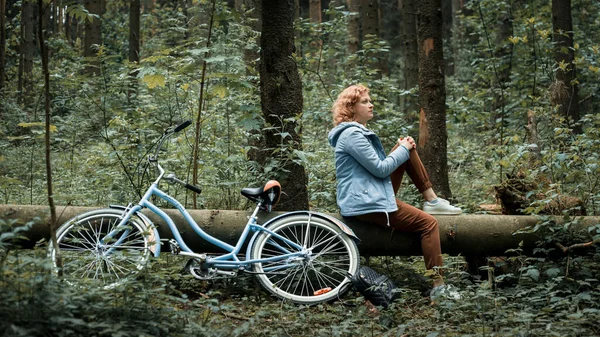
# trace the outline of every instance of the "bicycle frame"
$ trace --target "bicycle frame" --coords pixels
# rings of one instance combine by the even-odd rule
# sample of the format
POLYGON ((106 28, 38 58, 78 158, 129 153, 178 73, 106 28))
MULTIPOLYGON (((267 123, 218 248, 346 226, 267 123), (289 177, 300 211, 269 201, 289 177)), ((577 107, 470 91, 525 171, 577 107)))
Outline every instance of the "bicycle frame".
MULTIPOLYGON (((173 220, 163 211, 149 200, 153 196, 157 196, 176 208, 196 234, 211 244, 227 251, 229 253, 210 258, 205 261, 208 266, 223 269, 236 269, 245 270, 255 263, 273 262, 298 257, 305 257, 308 253, 307 249, 265 228, 257 222, 257 214, 260 209, 260 204, 255 208, 235 246, 231 245, 216 238, 205 232, 194 220, 182 204, 157 187, 165 172, 157 162, 157 167, 160 173, 158 178, 151 185, 137 205, 127 209, 120 222, 113 231, 107 234, 106 238, 110 238, 123 228, 131 217, 143 208, 147 208, 160 217, 168 226, 178 244, 181 249, 181 255, 197 258, 204 258, 199 254, 194 253, 183 240, 173 220), (250 244, 247 248, 245 261, 240 260, 238 256, 251 231, 256 232, 254 236, 264 231, 283 241, 298 251, 290 253, 285 247, 277 246, 284 254, 279 256, 262 259, 251 259, 250 253, 251 249, 250 244)), ((268 271, 295 266, 294 262, 278 266, 264 269, 268 271)), ((117 242, 118 245, 127 234, 128 229, 117 242)))

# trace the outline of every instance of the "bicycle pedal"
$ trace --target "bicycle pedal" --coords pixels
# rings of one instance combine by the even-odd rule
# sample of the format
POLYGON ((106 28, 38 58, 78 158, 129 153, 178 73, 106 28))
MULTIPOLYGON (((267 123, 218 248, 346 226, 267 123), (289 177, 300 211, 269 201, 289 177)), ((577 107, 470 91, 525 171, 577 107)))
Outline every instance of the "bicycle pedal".
POLYGON ((170 250, 172 254, 178 255, 181 253, 181 249, 179 245, 175 239, 170 239, 169 242, 170 250))

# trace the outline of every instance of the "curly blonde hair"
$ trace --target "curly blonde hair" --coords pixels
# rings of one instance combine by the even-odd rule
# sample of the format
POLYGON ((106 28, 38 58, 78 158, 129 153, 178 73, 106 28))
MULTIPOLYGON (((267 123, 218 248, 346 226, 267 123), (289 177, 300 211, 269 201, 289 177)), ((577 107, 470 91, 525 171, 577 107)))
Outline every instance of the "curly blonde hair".
POLYGON ((369 94, 369 89, 363 85, 360 84, 356 85, 352 85, 343 90, 339 95, 333 105, 331 110, 333 114, 333 125, 336 126, 343 122, 350 122, 353 120, 354 116, 353 106, 358 102, 359 98, 365 94, 369 94))

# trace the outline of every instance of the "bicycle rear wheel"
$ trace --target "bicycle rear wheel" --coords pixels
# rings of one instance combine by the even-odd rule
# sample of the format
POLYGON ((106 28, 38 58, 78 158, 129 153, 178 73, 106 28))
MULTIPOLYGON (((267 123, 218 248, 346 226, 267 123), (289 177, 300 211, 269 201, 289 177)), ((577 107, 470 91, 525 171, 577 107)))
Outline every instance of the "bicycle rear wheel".
MULTIPOLYGON (((157 243, 152 230, 148 229, 145 222, 133 215, 127 224, 116 228, 121 220, 122 211, 111 209, 101 209, 82 214, 71 219, 61 226, 57 231, 57 240, 63 263, 62 273, 65 280, 71 284, 76 284, 87 279, 97 280, 102 286, 109 287, 119 284, 128 277, 137 273, 145 267, 152 251, 156 248, 157 243)), ((58 271, 56 249, 50 244, 50 256, 57 271, 58 271)))
MULTIPOLYGON (((335 299, 339 297, 349 289, 350 283, 349 275, 353 275, 357 271, 359 262, 359 253, 354 241, 336 225, 322 218, 306 215, 295 215, 280 219, 267 227, 271 231, 301 246, 306 245, 310 253, 305 257, 288 258, 276 261, 255 264, 254 269, 261 284, 271 293, 281 298, 290 300, 297 303, 314 304, 335 299)), ((256 239, 251 252, 252 259, 275 258, 282 255, 299 251, 283 240, 263 231, 256 239)))

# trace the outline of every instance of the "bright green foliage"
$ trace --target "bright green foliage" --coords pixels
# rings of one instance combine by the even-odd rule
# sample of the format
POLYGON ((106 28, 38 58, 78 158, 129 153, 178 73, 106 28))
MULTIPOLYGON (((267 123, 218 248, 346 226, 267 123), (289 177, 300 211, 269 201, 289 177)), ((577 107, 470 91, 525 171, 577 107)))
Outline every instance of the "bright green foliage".
MULTIPOLYGON (((342 7, 326 9, 329 20, 317 25, 301 18, 297 23, 297 61, 303 82, 305 111, 296 118, 302 127, 304 151, 274 150, 272 158, 261 165, 248 160, 248 153, 255 150, 261 128, 282 126, 263 126, 256 68, 245 60, 244 50, 258 51, 256 32, 249 28, 250 15, 242 15, 218 2, 210 46, 206 48, 210 3, 200 2, 186 8, 159 5, 142 16, 142 50, 139 64, 127 64, 127 5, 111 1, 102 19, 103 41, 96 56, 101 65, 100 75, 92 78, 81 75, 87 61, 79 57, 78 40, 73 48, 62 35, 50 34, 51 62, 52 122, 57 131, 53 135, 56 199, 59 204, 100 205, 129 202, 141 193, 154 176, 146 170, 145 157, 164 128, 184 119, 200 120, 200 160, 201 208, 245 208, 238 192, 242 186, 256 186, 273 177, 285 160, 301 161, 308 171, 311 208, 336 212, 333 155, 325 137, 331 126, 330 107, 340 89, 352 83, 363 83, 371 87, 377 118, 369 126, 380 134, 385 146, 390 149, 399 135, 418 136, 417 108, 404 105, 408 97, 414 101, 417 88, 403 88, 401 59, 390 60, 391 77, 377 74, 378 57, 391 55, 389 43, 372 36, 364 38, 360 52, 350 55, 347 51, 347 22, 351 14, 342 7), (208 63, 203 112, 199 112, 199 81, 204 59, 208 63), (129 75, 135 69, 137 78, 136 90, 131 94, 129 75)), ((594 130, 598 83, 599 19, 585 14, 598 11, 596 3, 573 2, 580 96, 586 116, 582 121, 585 133, 574 138, 567 129, 557 138, 556 129, 565 129, 548 98, 555 68, 570 66, 553 64, 550 6, 485 0, 472 2, 455 21, 453 45, 456 75, 447 80, 450 182, 455 199, 467 209, 476 212, 478 204, 494 202, 493 185, 500 183, 505 174, 528 169, 525 134, 526 112, 533 109, 538 117, 539 144, 545 165, 530 172, 532 180, 542 173, 563 193, 581 197, 590 214, 598 211, 598 161, 593 144, 599 139, 594 130), (512 18, 512 35, 508 40, 497 41, 502 15, 512 18), (498 73, 510 67, 509 81, 498 83, 498 73), (501 47, 510 48, 510 54, 500 54, 501 47)), ((41 137, 39 105, 24 107, 17 104, 15 86, 9 86, 4 112, 0 187, 3 203, 45 203, 41 137)), ((168 168, 189 181, 194 130, 190 128, 167 149, 168 168)), ((14 50, 20 22, 14 20, 8 31, 8 51, 14 50)), ((420 203, 407 179, 399 197, 411 203, 420 203)), ((8 64, 9 78, 17 78, 16 53, 8 64)), ((170 187, 168 191, 183 200, 190 200, 188 192, 170 187)), ((86 12, 79 7, 68 8, 83 21, 86 12)), ((35 66, 35 81, 41 75, 35 66)))

